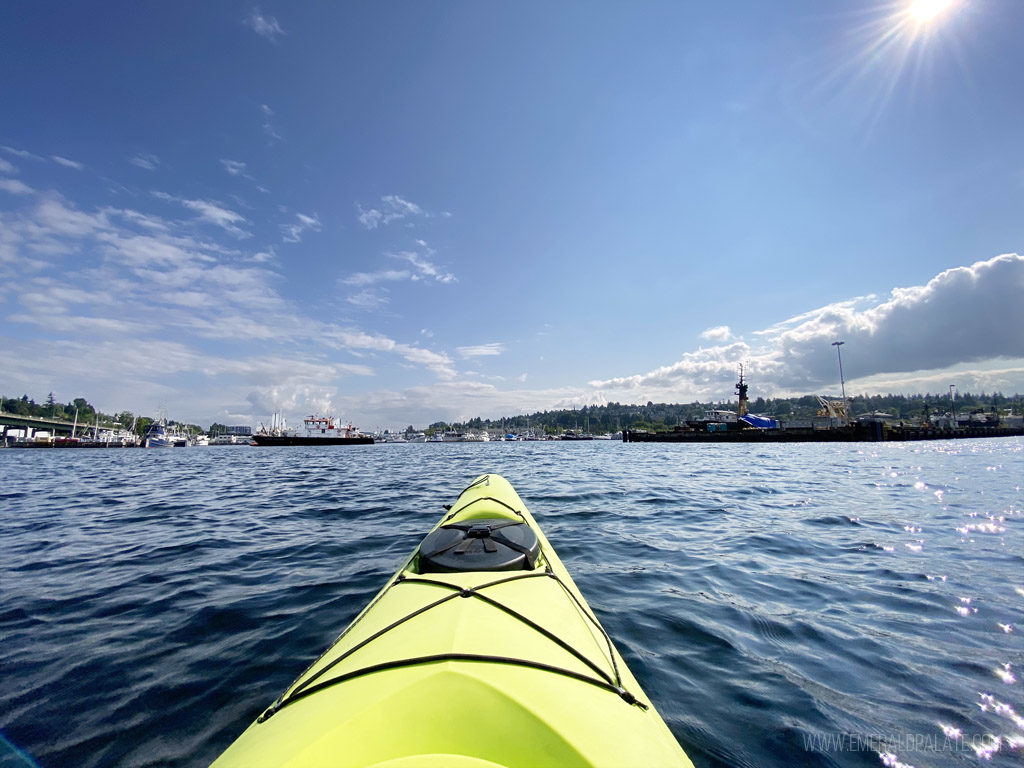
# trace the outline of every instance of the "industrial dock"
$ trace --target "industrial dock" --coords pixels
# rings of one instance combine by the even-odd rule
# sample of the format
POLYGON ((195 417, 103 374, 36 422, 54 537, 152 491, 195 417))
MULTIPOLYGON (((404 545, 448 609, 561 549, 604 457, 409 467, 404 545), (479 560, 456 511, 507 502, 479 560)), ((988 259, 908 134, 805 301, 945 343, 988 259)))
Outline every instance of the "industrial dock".
POLYGON ((748 410, 748 389, 741 366, 736 391, 738 399, 736 411, 711 410, 701 419, 692 420, 667 431, 623 430, 622 442, 753 443, 805 442, 874 442, 982 438, 1024 436, 1024 425, 1020 416, 1004 418, 991 414, 977 421, 970 415, 963 421, 953 411, 946 417, 920 423, 894 419, 889 414, 866 414, 854 420, 850 417, 849 404, 844 391, 841 400, 818 397, 821 407, 816 417, 787 422, 750 414, 748 410))

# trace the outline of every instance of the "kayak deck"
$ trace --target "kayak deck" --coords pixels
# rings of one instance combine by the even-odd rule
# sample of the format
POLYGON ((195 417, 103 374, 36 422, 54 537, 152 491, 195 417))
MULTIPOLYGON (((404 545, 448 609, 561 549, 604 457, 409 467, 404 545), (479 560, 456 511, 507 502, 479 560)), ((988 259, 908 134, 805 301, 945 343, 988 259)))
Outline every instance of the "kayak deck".
POLYGON ((637 683, 521 500, 503 477, 485 474, 472 484, 398 572, 326 652, 223 753, 215 765, 336 766, 592 766, 687 766, 691 764, 637 683), (476 558, 515 559, 522 562, 516 570, 436 571, 449 563, 476 558), (537 538, 533 550, 501 528, 521 523, 537 538), (437 565, 426 542, 441 540, 437 565))

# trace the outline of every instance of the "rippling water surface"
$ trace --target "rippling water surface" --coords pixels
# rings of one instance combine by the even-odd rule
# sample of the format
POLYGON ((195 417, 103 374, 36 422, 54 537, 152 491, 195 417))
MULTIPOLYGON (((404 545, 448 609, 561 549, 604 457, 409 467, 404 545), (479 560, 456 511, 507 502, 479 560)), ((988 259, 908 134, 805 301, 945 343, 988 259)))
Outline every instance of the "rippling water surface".
POLYGON ((1021 766, 1024 747, 1024 440, 1001 439, 899 444, 738 446, 595 443, 513 443, 295 448, 219 447, 159 450, 0 451, 0 732, 44 766, 190 766, 207 764, 333 640, 399 565, 470 479, 486 471, 504 474, 517 488, 662 715, 697 766, 1021 766))

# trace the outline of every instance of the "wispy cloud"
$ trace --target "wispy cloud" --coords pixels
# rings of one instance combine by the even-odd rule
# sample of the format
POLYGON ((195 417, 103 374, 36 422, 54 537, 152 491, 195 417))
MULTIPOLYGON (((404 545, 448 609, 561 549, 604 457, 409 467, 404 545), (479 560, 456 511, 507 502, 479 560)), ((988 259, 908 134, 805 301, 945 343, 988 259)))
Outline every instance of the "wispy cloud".
POLYGON ((374 272, 365 272, 355 273, 341 280, 343 284, 358 287, 373 285, 382 282, 407 280, 411 278, 411 271, 402 269, 404 270, 382 270, 374 272))
POLYGON ((430 261, 428 257, 416 252, 408 251, 397 253, 389 253, 385 255, 390 258, 408 263, 411 268, 403 268, 399 269, 389 268, 371 272, 363 272, 355 273, 341 280, 342 284, 361 287, 383 282, 415 281, 427 281, 445 284, 457 282, 457 278, 452 273, 446 272, 430 261))
POLYGON ((221 159, 220 162, 228 174, 234 176, 238 176, 251 180, 252 176, 247 173, 247 164, 243 162, 229 159, 221 159))
POLYGON ((480 345, 470 346, 461 346, 456 349, 463 358, 470 358, 486 356, 497 356, 503 354, 506 350, 505 344, 498 342, 493 342, 480 345))
POLYGON ((380 226, 407 219, 411 217, 421 217, 427 215, 420 206, 397 195, 387 195, 382 197, 379 206, 374 208, 364 209, 361 204, 357 204, 358 220, 367 229, 375 229, 380 226))
POLYGON ((278 141, 282 140, 282 137, 275 126, 271 119, 275 116, 275 112, 267 104, 261 104, 261 111, 264 116, 264 121, 262 126, 264 133, 272 139, 278 141))
POLYGON ((4 145, 3 144, 0 148, 9 154, 24 159, 30 159, 39 161, 43 161, 44 158, 29 151, 16 148, 4 145))
MULTIPOLYGON (((451 273, 445 272, 440 269, 427 258, 415 252, 405 251, 394 255, 394 258, 402 259, 408 261, 414 268, 412 279, 416 280, 421 279, 431 280, 445 284, 457 282, 457 278, 451 273)), ((428 251, 431 255, 434 251, 428 251)), ((421 241, 417 241, 424 245, 421 241)))
POLYGON ((198 214, 199 219, 217 226, 239 238, 249 237, 251 234, 237 225, 249 223, 242 215, 228 209, 216 202, 201 200, 193 200, 176 197, 163 192, 156 191, 152 194, 159 199, 171 202, 175 202, 198 214))
POLYGON ((259 35, 273 42, 277 42, 278 37, 286 34, 274 16, 265 15, 256 7, 245 20, 244 24, 249 27, 259 35))
POLYGON ((410 363, 424 366, 443 379, 450 379, 456 376, 452 361, 444 352, 437 352, 412 345, 398 342, 384 335, 350 328, 334 328, 324 331, 324 337, 339 346, 347 349, 394 353, 400 356, 410 363))
POLYGON ((140 153, 129 158, 129 162, 134 165, 145 170, 151 171, 155 171, 160 164, 160 160, 157 156, 152 154, 140 153))
POLYGON ((21 195, 33 193, 33 189, 19 180, 13 179, 0 178, 0 191, 4 191, 13 194, 21 195))
MULTIPOLYGON (((190 394, 179 403, 204 413, 228 397, 234 412, 294 398, 305 411, 315 400, 329 406, 340 378, 374 376, 377 364, 426 370, 444 382, 456 377, 450 356, 370 330, 318 321, 278 293, 279 275, 265 265, 276 261, 272 249, 249 255, 236 249, 229 233, 241 223, 239 216, 216 203, 157 193, 151 199, 178 204, 219 227, 211 234, 195 236, 189 223, 145 211, 115 208, 81 209, 57 194, 36 194, 34 204, 0 213, 0 277, 11 286, 0 305, 9 328, 32 326, 33 343, 14 342, 5 349, 5 375, 12 386, 27 391, 69 389, 73 394, 93 390, 101 407, 149 410, 179 385, 190 394), (111 357, 111 365, 95 366, 96 356, 111 357), (207 379, 211 386, 196 392, 195 382, 207 379), (227 351, 214 353, 222 342, 231 342, 227 351), (159 378, 148 375, 159 366, 159 378)), ((311 228, 319 222, 316 216, 302 214, 298 224, 311 228)), ((384 302, 387 294, 366 294, 363 303, 384 302)))
POLYGON ((148 230, 167 231, 168 227, 167 223, 158 217, 152 215, 146 214, 130 209, 115 209, 111 208, 104 211, 109 214, 119 216, 129 223, 140 226, 148 230))
POLYGON ((109 214, 102 210, 91 213, 81 211, 70 205, 59 195, 49 194, 40 199, 34 213, 34 220, 40 226, 32 233, 46 236, 76 239, 94 235, 110 229, 109 214))
POLYGON ((13 164, 2 158, 0 158, 0 173, 14 174, 18 171, 13 164))
POLYGON ((346 298, 346 302, 360 309, 369 310, 373 310, 378 309, 386 305, 390 302, 390 298, 377 292, 366 289, 356 294, 350 296, 346 298))
POLYGON ((277 260, 277 255, 274 247, 270 246, 264 251, 260 251, 252 254, 250 258, 254 263, 263 264, 272 263, 277 260))
POLYGON ((301 242, 303 234, 307 231, 320 231, 322 226, 317 214, 309 215, 298 213, 296 215, 296 221, 282 225, 283 241, 291 243, 296 243, 301 242))
POLYGON ((59 156, 55 155, 51 155, 51 159, 58 164, 65 167, 81 171, 85 167, 83 163, 59 156))

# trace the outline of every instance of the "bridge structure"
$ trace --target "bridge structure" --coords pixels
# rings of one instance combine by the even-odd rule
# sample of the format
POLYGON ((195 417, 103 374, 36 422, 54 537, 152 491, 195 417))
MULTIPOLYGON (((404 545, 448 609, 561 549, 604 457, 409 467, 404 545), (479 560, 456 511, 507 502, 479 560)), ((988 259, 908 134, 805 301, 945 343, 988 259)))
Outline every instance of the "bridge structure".
POLYGON ((75 424, 62 419, 51 419, 43 417, 37 417, 27 416, 0 411, 0 432, 7 433, 15 430, 23 432, 26 437, 41 431, 49 432, 52 436, 72 436, 73 431, 84 432, 93 428, 91 424, 81 423, 75 424))

